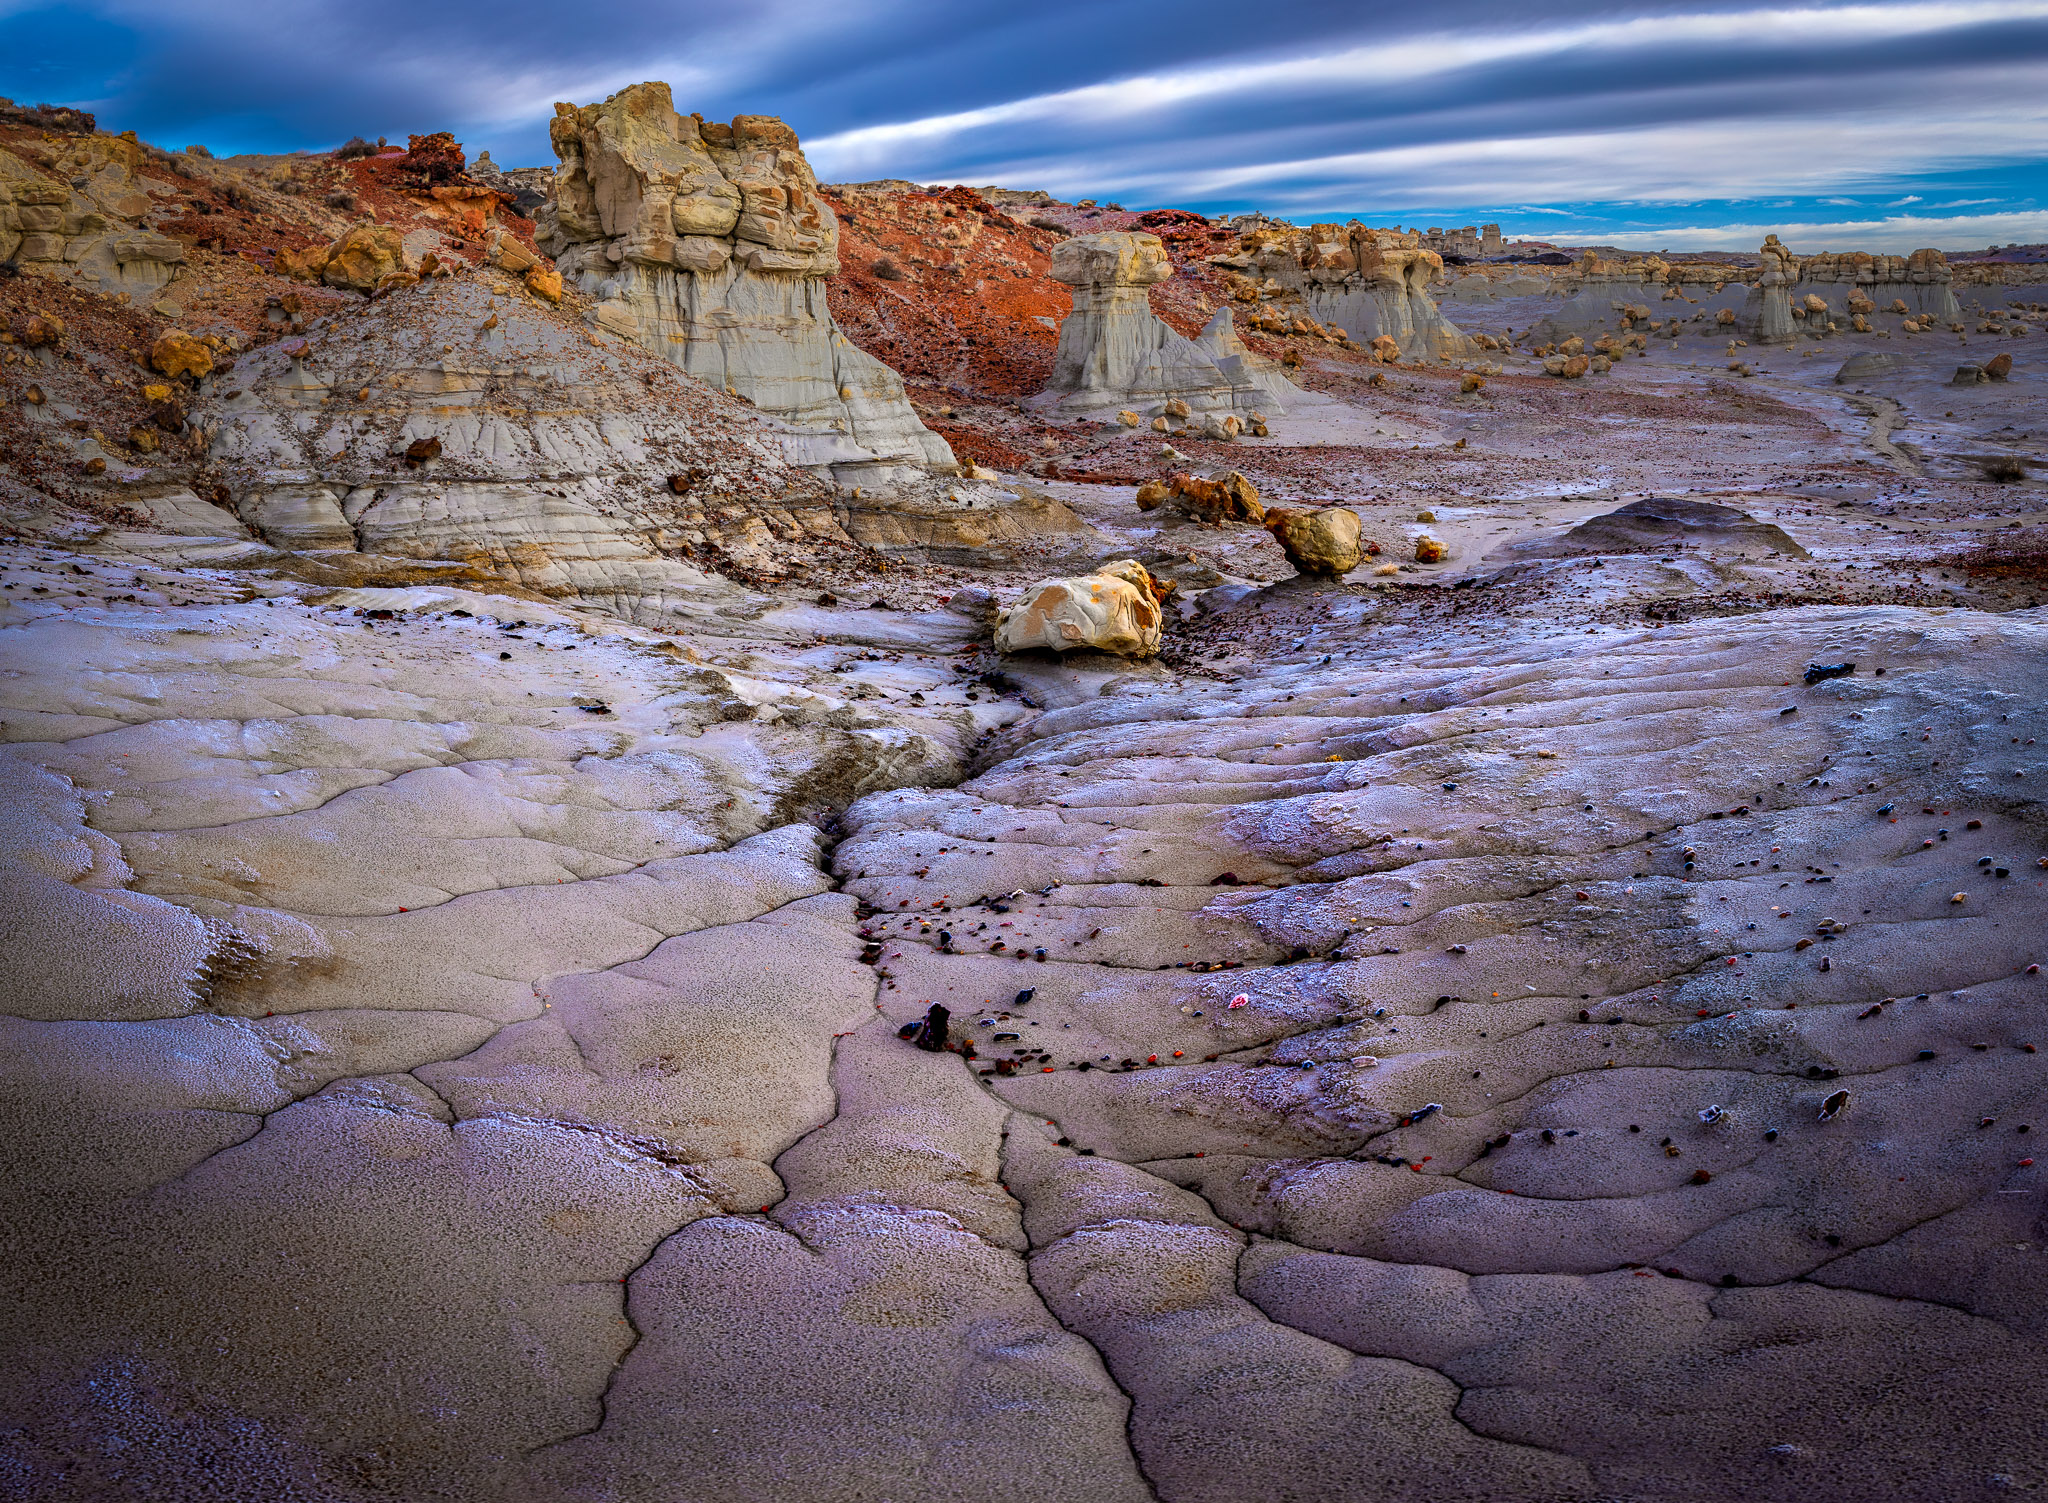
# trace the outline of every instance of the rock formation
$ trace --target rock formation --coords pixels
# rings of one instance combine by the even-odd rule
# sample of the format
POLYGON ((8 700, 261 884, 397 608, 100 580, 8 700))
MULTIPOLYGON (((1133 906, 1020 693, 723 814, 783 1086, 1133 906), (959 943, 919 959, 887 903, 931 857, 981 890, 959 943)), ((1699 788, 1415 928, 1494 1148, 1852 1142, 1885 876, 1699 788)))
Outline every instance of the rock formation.
POLYGON ((1299 294, 1310 316, 1323 325, 1342 328, 1353 341, 1366 345, 1383 336, 1394 339, 1405 359, 1434 362, 1465 358, 1477 352, 1476 344, 1446 320, 1428 292, 1443 270, 1442 256, 1423 247, 1415 233, 1370 228, 1355 221, 1348 224, 1317 224, 1306 229, 1276 228, 1254 230, 1242 236, 1238 250, 1212 260, 1226 268, 1251 271, 1299 294))
POLYGON ((1074 413, 1108 412, 1128 408, 1150 417, 1164 414, 1167 403, 1177 401, 1194 411, 1282 411, 1302 394, 1248 351, 1237 337, 1228 310, 1220 311, 1195 341, 1181 337, 1152 313, 1146 288, 1172 276, 1172 267, 1160 238, 1152 234, 1119 232, 1074 237, 1055 246, 1050 275, 1073 289, 1073 310, 1061 323, 1053 373, 1036 404, 1074 413))
POLYGON ((860 496, 831 486, 792 456, 789 426, 684 378, 633 348, 595 348, 584 330, 531 292, 527 277, 495 272, 402 289, 364 307, 350 327, 319 340, 290 340, 240 358, 235 387, 200 404, 239 517, 275 547, 332 550, 326 568, 399 570, 405 578, 506 579, 545 597, 579 599, 649 623, 686 603, 712 563, 771 580, 817 549, 1002 550, 1027 539, 1086 535, 1086 527, 1059 503, 983 485, 860 496))
POLYGON ((1790 344, 1802 334, 1818 337, 1869 316, 1879 308, 1904 304, 1908 317, 1945 324, 1960 321, 1961 313, 1952 289, 1952 273, 1942 252, 1928 248, 1903 256, 1861 253, 1825 253, 1802 259, 1795 256, 1772 234, 1761 248, 1762 269, 1736 325, 1743 337, 1756 344, 1790 344))
POLYGON ((1173 586, 1163 586, 1134 560, 1121 560, 1085 576, 1045 580, 1029 589, 1025 603, 1000 617, 995 634, 996 649, 1007 654, 1045 648, 1057 652, 1086 649, 1128 656, 1151 656, 1159 651, 1162 628, 1161 604, 1173 586))
POLYGON ((140 300, 154 295, 181 273, 187 259, 184 245, 141 224, 153 204, 139 177, 144 151, 132 131, 119 136, 88 135, 59 141, 42 171, 12 152, 0 151, 0 262, 12 262, 31 274, 59 276, 111 294, 127 293, 140 300))
MULTIPOLYGON (((1680 312, 1665 305, 1678 303, 1689 320, 1697 308, 1699 323, 1712 324, 1721 312, 1741 306, 1747 269, 1716 263, 1666 262, 1659 256, 1604 258, 1589 252, 1570 268, 1561 269, 1555 285, 1565 301, 1532 326, 1525 339, 1531 345, 1557 343, 1575 336, 1588 337, 1623 320, 1640 326, 1680 318, 1680 312)), ((1679 326, 1673 323, 1669 331, 1675 335, 1679 326)))
POLYGON ((772 116, 740 116, 727 126, 676 113, 666 83, 639 83, 591 106, 557 105, 550 136, 559 159, 553 202, 538 211, 536 239, 564 276, 595 301, 592 322, 628 338, 719 389, 736 393, 790 425, 782 441, 791 461, 851 485, 888 484, 906 469, 954 472, 949 448, 917 420, 896 373, 848 343, 827 310, 822 280, 838 270, 836 222, 791 129, 772 116))

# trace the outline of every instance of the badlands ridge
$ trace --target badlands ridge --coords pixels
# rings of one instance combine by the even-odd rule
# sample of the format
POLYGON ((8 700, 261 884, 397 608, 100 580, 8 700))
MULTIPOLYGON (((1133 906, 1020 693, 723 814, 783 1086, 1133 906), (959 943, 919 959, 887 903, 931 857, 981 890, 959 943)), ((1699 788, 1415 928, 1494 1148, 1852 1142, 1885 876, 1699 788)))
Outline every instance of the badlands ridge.
POLYGON ((704 121, 652 83, 555 114, 553 172, 472 163, 447 135, 277 159, 159 150, 73 111, 0 105, 0 859, 3 863, 0 1474, 10 1499, 589 1502, 939 1500, 1965 1500, 2048 1486, 2036 1391, 2048 1371, 2048 756, 2043 289, 1939 252, 1447 262, 1412 232, 1059 203, 1034 192, 819 182, 781 120, 704 121))

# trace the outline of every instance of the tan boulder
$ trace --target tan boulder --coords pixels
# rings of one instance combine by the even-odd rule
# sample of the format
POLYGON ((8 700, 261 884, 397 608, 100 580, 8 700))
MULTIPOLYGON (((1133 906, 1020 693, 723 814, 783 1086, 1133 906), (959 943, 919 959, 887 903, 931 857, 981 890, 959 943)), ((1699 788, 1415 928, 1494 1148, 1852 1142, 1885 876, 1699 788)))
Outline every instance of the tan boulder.
POLYGON ((328 286, 367 293, 373 292, 385 277, 405 269, 402 237, 395 227, 371 223, 353 226, 329 248, 328 259, 322 271, 322 279, 328 286))
POLYGON ((316 283, 321 280, 330 256, 330 248, 326 246, 311 246, 300 249, 282 249, 273 262, 276 274, 293 280, 316 283))
POLYGON ((1083 648, 1129 656, 1151 656, 1159 650, 1163 616, 1161 604, 1173 587, 1155 581, 1139 563, 1123 559, 1090 575, 1046 580, 1033 587, 1025 604, 1001 616, 995 632, 995 647, 1005 654, 1043 648, 1059 652, 1083 648))
POLYGON ((1826 300, 1817 294, 1809 293, 1804 296, 1802 307, 1809 314, 1819 313, 1824 314, 1828 312, 1828 304, 1826 300))
POLYGON ((2008 353, 2000 353, 1984 363, 1983 370, 1989 379, 2002 381, 2009 378, 2013 365, 2012 356, 2008 353))
POLYGON ((66 330, 63 321, 54 315, 42 314, 29 314, 14 320, 10 328, 17 343, 25 348, 55 347, 62 339, 66 330))
POLYGON ((1138 509, 1146 511, 1155 509, 1164 503, 1169 497, 1170 491, 1166 482, 1154 480, 1142 484, 1136 489, 1135 502, 1138 509))
POLYGON ((1141 423, 1141 417, 1137 412, 1126 409, 1117 412, 1117 420, 1121 426, 1128 428, 1138 428, 1141 423))
POLYGON ((212 351, 198 339, 180 330, 173 329, 160 336, 151 347, 149 365, 162 375, 175 379, 185 375, 199 380, 212 372, 214 361, 212 351))
POLYGON ((1233 470, 1214 480, 1185 473, 1175 475, 1169 485, 1169 497, 1190 515, 1203 522, 1244 521, 1262 525, 1265 517, 1257 488, 1241 473, 1233 470))
POLYGON ((1374 358, 1382 363, 1395 363, 1400 357, 1400 345, 1392 336, 1383 334, 1376 337, 1371 341, 1370 348, 1374 358))
POLYGON ((1486 383, 1484 378, 1474 373, 1468 373, 1462 376, 1460 384, 1461 393, 1469 395, 1476 393, 1483 389, 1486 383))
POLYGON ((1264 525, 1280 544, 1298 574, 1338 577, 1355 568, 1362 559, 1360 520, 1356 512, 1339 506, 1311 510, 1275 508, 1267 513, 1264 525))
POLYGON ((1437 539, 1425 535, 1417 538, 1415 548, 1415 561, 1421 563, 1441 563, 1446 557, 1446 546, 1437 539))

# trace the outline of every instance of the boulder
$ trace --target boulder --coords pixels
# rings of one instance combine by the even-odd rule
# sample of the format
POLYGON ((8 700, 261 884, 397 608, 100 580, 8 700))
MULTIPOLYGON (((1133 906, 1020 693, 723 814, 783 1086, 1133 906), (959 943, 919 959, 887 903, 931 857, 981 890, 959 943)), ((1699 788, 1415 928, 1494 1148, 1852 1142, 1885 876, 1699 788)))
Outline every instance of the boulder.
POLYGON ((1966 386, 1985 383, 1991 379, 1983 366, 1975 364, 1967 364, 1957 367, 1949 385, 1966 386))
POLYGON ((1356 512, 1339 506, 1309 510, 1274 508, 1267 512, 1264 525, 1276 539, 1299 574, 1318 576, 1341 576, 1357 566, 1362 557, 1360 520, 1356 512))
POLYGON ((995 631, 995 647, 1006 654, 1042 648, 1060 652, 1085 648, 1127 656, 1153 656, 1160 648, 1163 613, 1160 606, 1172 587, 1155 580, 1137 561, 1125 560, 1109 564, 1091 575, 1046 580, 1031 588, 1025 604, 1001 616, 995 631))
POLYGON ((1265 516, 1257 488, 1242 473, 1232 470, 1217 478, 1207 478, 1185 473, 1176 474, 1168 484, 1166 498, 1196 520, 1207 522, 1241 521, 1262 524, 1265 516))
POLYGON ((825 297, 824 279, 839 271, 839 228, 793 131, 775 116, 741 115, 726 125, 676 113, 666 83, 635 84, 594 105, 557 104, 549 135, 559 160, 552 202, 535 211, 536 244, 593 303, 586 317, 722 390, 729 390, 786 423, 780 441, 791 461, 845 484, 877 485, 957 469, 951 449, 916 418, 898 374, 854 346, 836 326, 825 297))
POLYGON ((396 227, 368 222, 351 227, 329 247, 320 276, 327 286, 366 293, 373 293, 386 276, 406 270, 402 237, 396 227))
POLYGON ((1577 379, 1585 376, 1591 367, 1590 358, 1582 354, 1552 354, 1544 358, 1543 367, 1546 374, 1561 379, 1577 379))
POLYGON ((1850 357, 1838 370, 1834 378, 1837 385, 1874 378, 1903 369, 1904 358, 1896 354, 1883 352, 1865 352, 1850 357))
POLYGON ((54 315, 42 314, 29 314, 14 320, 10 328, 18 345, 29 349, 54 347, 60 343, 65 333, 65 326, 62 320, 54 315))
POLYGON ((1984 363, 1983 369, 1985 374, 1990 380, 1999 381, 2008 380, 2013 366, 2013 357, 2008 353, 2001 353, 1984 363))
POLYGON ((206 344, 182 330, 172 329, 158 338, 152 346, 149 359, 150 367, 163 375, 175 379, 186 375, 199 380, 212 372, 214 362, 213 353, 206 344))

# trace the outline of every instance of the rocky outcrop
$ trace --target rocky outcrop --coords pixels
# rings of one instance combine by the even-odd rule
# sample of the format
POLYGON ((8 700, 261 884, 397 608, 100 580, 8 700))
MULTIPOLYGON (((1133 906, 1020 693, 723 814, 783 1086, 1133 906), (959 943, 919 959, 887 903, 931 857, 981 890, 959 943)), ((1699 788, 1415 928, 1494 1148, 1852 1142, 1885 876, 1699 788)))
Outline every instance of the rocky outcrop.
POLYGON ((1318 224, 1305 229, 1282 227, 1254 230, 1243 237, 1238 250, 1215 260, 1224 267, 1252 272, 1300 295, 1309 315, 1321 324, 1341 328, 1355 343, 1370 344, 1382 335, 1395 341, 1403 358, 1431 363, 1459 359, 1475 354, 1478 346, 1445 318, 1428 290, 1442 276, 1442 256, 1423 247, 1415 233, 1370 228, 1355 221, 1348 224, 1318 224))
POLYGON ((1159 650, 1162 632, 1161 605, 1173 586, 1156 581, 1140 563, 1122 559, 1086 576, 1044 580, 1030 589, 1025 604, 999 618, 994 646, 1006 654, 1045 648, 1057 652, 1086 649, 1128 656, 1151 656, 1159 650))
POLYGON ((552 202, 536 212, 536 241, 568 280, 595 302, 588 315, 596 326, 629 338, 689 373, 786 421, 781 441, 789 461, 852 486, 907 480, 901 471, 953 473, 952 451, 918 421, 896 373, 853 346, 837 328, 826 304, 823 280, 838 270, 838 227, 792 130, 774 116, 739 116, 728 126, 676 113, 666 83, 640 83, 591 106, 557 105, 550 136, 559 159, 552 202))
POLYGON ((119 136, 92 135, 73 138, 40 169, 11 152, 0 149, 0 259, 32 274, 62 277, 109 294, 125 293, 139 299, 154 295, 182 273, 187 253, 182 243, 151 230, 142 222, 153 205, 140 176, 143 150, 133 131, 119 136))
POLYGON ((1165 247, 1155 234, 1119 232, 1082 236, 1061 242, 1053 251, 1050 276, 1073 290, 1073 310, 1061 323, 1053 372, 1037 404, 1077 413, 1132 409, 1146 416, 1164 416, 1171 401, 1197 412, 1281 410, 1302 394, 1243 345, 1226 310, 1218 313, 1196 341, 1177 334, 1151 311, 1147 289, 1173 275, 1165 247))
POLYGON ((504 247, 490 270, 404 288, 360 305, 321 338, 287 340, 240 357, 233 390, 210 395, 194 416, 209 428, 239 518, 276 549, 318 554, 307 564, 339 579, 504 581, 537 595, 598 605, 651 625, 690 607, 713 571, 765 584, 855 547, 946 557, 999 557, 1017 545, 1088 536, 1088 527, 1058 501, 969 482, 876 493, 841 490, 788 456, 789 424, 688 379, 632 346, 599 340, 533 289, 546 263, 506 271, 517 258, 504 247))
POLYGON ((1789 344, 1803 333, 1814 338, 1845 328, 1868 329, 1868 317, 1879 310, 1900 311, 1922 322, 1952 323, 1962 319, 1952 288, 1952 273, 1942 252, 1927 248, 1903 257, 1859 252, 1825 253, 1801 260, 1784 247, 1776 235, 1769 235, 1761 249, 1762 271, 1736 324, 1743 338, 1758 344, 1789 344))
POLYGON ((1586 337, 1618 323, 1644 325, 1654 320, 1675 336, 1679 314, 1662 305, 1680 302, 1685 310, 1700 309, 1694 320, 1716 326, 1709 320, 1742 305, 1745 269, 1715 262, 1668 262, 1657 256, 1604 258, 1590 252, 1557 277, 1557 289, 1566 301, 1532 326, 1526 338, 1531 345, 1555 344, 1576 336, 1586 337))
POLYGON ((1518 544, 1508 551, 1518 556, 1536 558, 1664 553, 1681 547, 1737 557, 1807 557, 1807 552, 1775 523, 1761 522, 1738 509, 1683 497, 1649 496, 1584 521, 1557 538, 1518 544))

